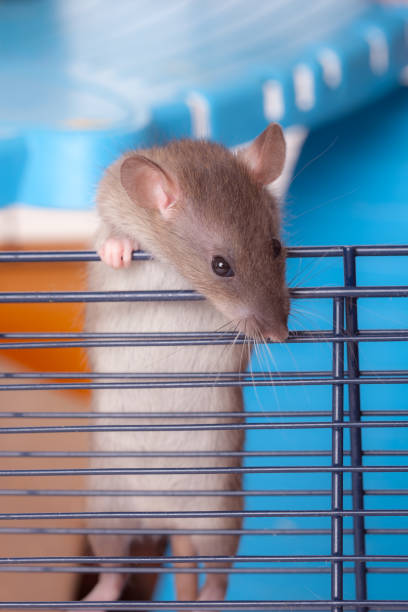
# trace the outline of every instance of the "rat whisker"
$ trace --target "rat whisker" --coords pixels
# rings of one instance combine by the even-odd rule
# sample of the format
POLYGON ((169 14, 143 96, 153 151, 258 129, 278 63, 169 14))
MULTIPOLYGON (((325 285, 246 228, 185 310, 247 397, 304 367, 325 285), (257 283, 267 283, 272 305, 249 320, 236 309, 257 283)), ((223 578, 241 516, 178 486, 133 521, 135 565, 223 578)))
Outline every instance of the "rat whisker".
MULTIPOLYGON (((260 411, 263 411, 263 406, 258 393, 257 387, 255 383, 254 374, 252 365, 252 361, 250 358, 249 362, 251 371, 251 376, 252 386, 257 403, 260 411)), ((259 353, 259 349, 258 342, 256 336, 256 330, 252 337, 254 342, 252 342, 256 359, 259 365, 260 363, 259 353)), ((250 345, 248 339, 248 347, 250 352, 250 345)))
POLYGON ((244 340, 242 344, 239 363, 239 369, 240 373, 243 373, 244 369, 247 367, 251 368, 251 353, 250 348, 248 343, 248 339, 246 334, 247 322, 248 321, 244 320, 244 340), (244 367, 242 362, 243 356, 245 353, 245 349, 247 349, 246 351, 247 355, 246 360, 246 366, 244 367))
MULTIPOLYGON (((265 338, 258 327, 258 332, 260 336, 263 346, 272 362, 275 369, 275 373, 278 374, 278 380, 283 380, 278 370, 276 361, 268 344, 265 338)), ((271 380, 271 387, 273 390, 277 407, 280 408, 280 403, 277 392, 276 387, 274 383, 272 374, 272 370, 267 359, 266 363, 267 363, 266 371, 269 373, 271 380)))
POLYGON ((250 363, 251 359, 251 349, 246 332, 247 323, 245 319, 244 324, 244 336, 240 355, 239 366, 239 372, 244 373, 250 363), (243 364, 243 356, 245 360, 243 364), (246 352, 246 357, 244 356, 246 352))
MULTIPOLYGON (((224 327, 227 325, 233 325, 233 331, 235 332, 235 336, 232 343, 227 343, 222 349, 216 361, 218 367, 216 368, 217 372, 215 378, 215 382, 219 381, 220 375, 224 372, 220 369, 219 364, 225 355, 226 350, 229 356, 233 351, 238 339, 240 335, 240 332, 238 328, 241 322, 240 318, 234 320, 228 321, 219 327, 224 327), (234 321, 236 322, 234 326, 234 321)), ((212 387, 211 404, 213 403, 215 396, 215 392, 216 386, 215 383, 212 387)), ((241 350, 241 355, 239 364, 240 370, 242 370, 241 366, 242 356, 242 348, 241 350)))
MULTIPOLYGON (((263 368, 269 376, 271 380, 271 386, 274 387, 273 381, 273 374, 272 370, 270 366, 270 361, 272 361, 275 368, 275 374, 277 371, 276 362, 272 354, 266 339, 258 327, 257 331, 259 336, 260 342, 262 345, 263 356, 261 350, 261 345, 259 345, 259 352, 263 359, 263 363, 261 363, 263 368), (265 350, 267 355, 271 359, 265 358, 265 350)), ((279 403, 276 393, 276 389, 274 388, 275 400, 279 403)))
MULTIPOLYGON (((328 264, 327 255, 323 255, 317 258, 312 258, 312 260, 308 262, 308 264, 293 276, 291 280, 287 283, 290 288, 294 288, 300 285, 301 282, 305 282, 305 280, 310 280, 311 275, 305 276, 306 272, 312 273, 315 269, 324 259, 328 264), (294 283, 295 279, 297 281, 295 285, 294 283)), ((327 270, 327 266, 323 269, 327 270)), ((329 262, 332 264, 333 266, 333 262, 329 262)))
MULTIPOLYGON (((298 364, 292 351, 289 344, 288 343, 284 343, 284 345, 294 365, 295 369, 295 371, 299 374, 300 370, 299 369, 298 364)), ((307 386, 303 387, 303 392, 306 400, 310 407, 312 405, 310 393, 309 388, 310 387, 307 386)))
POLYGON ((251 337, 246 334, 247 321, 245 321, 245 334, 246 344, 248 351, 248 361, 250 370, 250 374, 252 385, 256 399, 257 403, 262 411, 262 405, 260 401, 255 383, 255 380, 253 366, 253 357, 255 353, 255 359, 259 362, 258 353, 258 347, 256 338, 253 334, 251 337), (252 351, 252 357, 250 356, 252 351), (250 350, 253 348, 253 351, 250 350))
MULTIPOLYGON (((278 380, 282 380, 282 376, 279 374, 279 370, 277 368, 277 364, 271 348, 268 342, 262 334, 263 341, 266 351, 267 352, 275 367, 275 372, 278 376, 278 380)), ((274 344, 278 344, 281 345, 285 343, 280 342, 274 342, 274 344)), ((272 371, 273 370, 269 369, 269 373, 272 378, 272 371)))
MULTIPOLYGON (((306 327, 306 326, 302 320, 298 316, 294 314, 293 317, 294 315, 295 320, 301 331, 303 331, 310 332, 310 328, 306 327)), ((324 338, 319 341, 319 344, 326 345, 327 347, 331 347, 331 342, 330 342, 324 338)), ((323 318, 324 321, 327 321, 327 319, 323 318)), ((307 315, 302 315, 305 316, 307 315)))
MULTIPOLYGON (((219 353, 214 363, 216 375, 215 376, 215 382, 218 381, 222 372, 222 366, 220 363, 223 359, 227 352, 229 356, 232 351, 235 343, 235 338, 232 344, 228 343, 221 347, 216 347, 219 353)), ((212 388, 213 390, 212 396, 214 396, 214 391, 216 387, 215 383, 212 388)))
POLYGON ((299 258, 297 261, 297 271, 295 272, 293 277, 288 282, 288 287, 290 287, 296 278, 301 274, 303 270, 303 266, 304 260, 303 258, 299 258))
MULTIPOLYGON (((330 349, 332 348, 332 343, 327 340, 323 338, 323 339, 319 341, 319 344, 323 346, 323 345, 330 349)), ((300 326, 302 330, 306 331, 310 331, 301 321, 297 320, 298 325, 300 326)))
POLYGON ((289 184, 289 188, 293 183, 306 169, 325 155, 334 147, 337 142, 339 137, 337 135, 334 139, 325 149, 310 160, 293 176, 289 184))
POLYGON ((241 319, 236 318, 238 319, 233 319, 226 322, 222 324, 213 330, 214 332, 218 332, 222 330, 229 325, 233 326, 231 330, 225 330, 228 331, 236 331, 237 326, 238 326, 241 321, 241 319))
MULTIPOLYGON (((297 313, 293 312, 291 313, 291 317, 295 323, 301 325, 303 329, 305 329, 304 328, 301 317, 297 313)), ((297 331, 295 330, 294 330, 292 331, 297 331)))
POLYGON ((334 197, 308 209, 297 215, 292 215, 292 220, 297 220, 303 216, 324 207, 337 201, 342 199, 342 198, 350 196, 354 194, 358 191, 358 187, 334 197))
MULTIPOLYGON (((391 322, 399 325, 402 327, 406 327, 408 324, 408 319, 403 319, 387 316, 379 309, 374 310, 366 305, 361 298, 359 301, 359 311, 363 310, 368 313, 375 315, 376 319, 379 318, 387 323, 391 322)), ((387 298, 392 300, 394 298, 387 298)))
POLYGON ((217 364, 221 360, 224 355, 226 350, 228 349, 232 352, 233 348, 237 341, 240 334, 240 332, 236 330, 242 320, 239 319, 233 319, 222 325, 218 327, 215 331, 217 332, 221 330, 223 328, 228 325, 232 325, 233 329, 228 331, 236 332, 236 336, 235 336, 233 341, 232 344, 228 343, 225 344, 219 356, 218 355, 217 364), (235 324, 233 323, 236 322, 235 324))
POLYGON ((296 307, 290 311, 292 316, 299 315, 303 315, 308 316, 311 320, 314 316, 314 318, 319 319, 329 324, 330 328, 332 324, 332 321, 328 318, 321 314, 313 311, 309 311, 301 308, 296 307))

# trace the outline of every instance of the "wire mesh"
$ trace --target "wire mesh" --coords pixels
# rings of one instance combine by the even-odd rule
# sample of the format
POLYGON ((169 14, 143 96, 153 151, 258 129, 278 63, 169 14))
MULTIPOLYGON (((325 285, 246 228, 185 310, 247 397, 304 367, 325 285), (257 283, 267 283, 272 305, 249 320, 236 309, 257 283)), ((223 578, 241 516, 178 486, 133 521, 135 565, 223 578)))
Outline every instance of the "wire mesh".
MULTIPOLYGON (((408 257, 408 246, 299 247, 288 249, 288 258, 339 258, 342 262, 344 286, 298 287, 290 291, 292 299, 330 300, 332 307, 332 329, 294 330, 289 335, 288 344, 330 343, 332 356, 325 370, 306 368, 248 373, 224 372, 200 373, 182 372, 169 374, 128 372, 0 372, 0 393, 45 390, 59 391, 93 389, 148 389, 222 387, 262 388, 267 387, 322 387, 331 389, 331 410, 256 410, 243 413, 166 413, 148 414, 153 424, 137 423, 148 415, 138 411, 126 413, 127 425, 114 423, 124 415, 114 412, 104 414, 105 424, 91 424, 100 416, 89 411, 31 410, 17 411, 6 405, 0 414, 0 440, 15 434, 22 440, 20 450, 0 450, 0 459, 33 459, 30 469, 0 469, 3 485, 0 491, 1 498, 47 498, 183 496, 190 497, 243 496, 247 499, 282 499, 285 505, 274 509, 255 509, 251 504, 241 511, 115 512, 52 511, 0 512, 0 534, 15 536, 37 536, 102 534, 142 536, 203 535, 300 538, 330 537, 329 554, 273 554, 273 546, 269 555, 197 556, 124 557, 27 555, 0 557, 0 573, 97 574, 98 564, 109 563, 111 573, 143 574, 154 571, 157 575, 204 572, 201 567, 182 567, 182 563, 231 562, 231 568, 210 567, 205 572, 247 575, 288 575, 330 575, 330 598, 323 599, 238 600, 221 602, 194 602, 194 609, 213 610, 362 610, 408 610, 408 600, 396 599, 390 589, 389 599, 370 599, 367 586, 369 575, 403 575, 408 573, 408 554, 392 554, 393 537, 408 536, 407 448, 364 448, 364 433, 371 429, 383 433, 395 430, 407 441, 408 409, 394 407, 391 394, 389 405, 374 409, 362 404, 362 392, 370 385, 407 385, 408 369, 360 369, 360 343, 403 343, 408 341, 408 329, 359 329, 359 300, 363 298, 408 298, 408 284, 361 286, 357 285, 356 258, 408 257), (328 430, 331 436, 331 448, 265 449, 217 452, 169 451, 165 452, 48 450, 46 446, 47 437, 95 431, 200 431, 217 429, 272 432, 328 430), (61 487, 65 476, 161 474, 213 474, 230 472, 248 475, 328 475, 327 486, 318 488, 309 479, 299 488, 290 480, 285 488, 266 486, 233 491, 205 490, 171 491, 117 490, 61 487), (277 526, 247 522, 242 529, 82 527, 68 522, 87 519, 131 519, 146 516, 150 518, 239 516, 248 519, 322 519, 307 526, 277 526), (163 458, 163 466, 146 468, 35 467, 36 460, 75 460, 96 457, 128 458, 141 457, 163 458), (237 457, 252 461, 240 467, 188 467, 188 457, 237 457), (364 480, 372 474, 402 474, 405 487, 391 487, 383 478, 377 486, 364 480), (370 536, 381 536, 390 543, 382 546, 387 554, 377 554, 366 545, 370 536), (31 434, 42 434, 46 448, 25 450, 24 442, 31 434), (315 509, 296 508, 295 498, 315 498, 319 504, 315 509), (348 576, 353 577, 353 598, 344 599, 344 584, 348 576), (166 467, 164 460, 172 456, 187 461, 182 467, 166 467), (6 484, 8 478, 22 478, 22 488, 9 488, 6 484), (61 479, 56 487, 43 487, 42 477, 61 479), (372 499, 390 500, 391 507, 373 507, 372 499), (377 517, 387 517, 392 521, 380 527, 371 521, 377 517), (22 425, 1 424, 5 418, 21 421, 22 425), (41 419, 56 420, 56 425, 41 425, 41 419), (229 422, 217 423, 216 419, 228 416, 229 422), (173 421, 155 424, 155 418, 173 421), (346 538, 352 538, 352 545, 345 545, 346 538), (402 506, 394 507, 396 497, 402 506), (67 418, 71 423, 57 424, 67 418)), ((64 350, 75 347, 178 346, 243 343, 245 339, 229 332, 166 333, 102 333, 60 332, 0 332, 0 350, 64 350)), ((0 304, 20 304, 113 301, 199 300, 203 297, 191 291, 92 292, 86 291, 11 292, 0 292, 0 304)), ((99 256, 90 251, 0 252, 0 263, 76 262, 97 261, 99 256)), ((2 601, 0 609, 100 609, 96 602, 2 601)), ((191 609, 192 602, 109 602, 109 609, 191 609)), ((149 260, 147 253, 135 252, 133 260, 149 260)))

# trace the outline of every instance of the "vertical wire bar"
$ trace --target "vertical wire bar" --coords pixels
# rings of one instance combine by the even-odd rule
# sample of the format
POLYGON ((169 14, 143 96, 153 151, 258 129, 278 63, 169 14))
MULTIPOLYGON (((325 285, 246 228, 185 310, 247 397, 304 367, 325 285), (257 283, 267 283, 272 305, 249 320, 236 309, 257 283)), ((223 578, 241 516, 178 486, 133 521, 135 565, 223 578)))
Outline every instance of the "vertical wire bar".
MULTIPOLYGON (((343 253, 344 271, 344 281, 346 287, 356 287, 356 260, 354 247, 344 247, 343 253)), ((362 467, 362 441, 361 428, 352 427, 350 431, 351 465, 357 467, 362 467)), ((365 524, 363 515, 353 518, 354 554, 364 556, 365 552, 365 524)), ((357 298, 345 298, 345 317, 347 333, 355 335, 358 331, 358 321, 357 298)), ((355 578, 356 600, 365 601, 367 597, 366 566, 365 562, 357 561, 355 565, 355 578)), ((353 510, 364 510, 363 472, 352 473, 352 498, 353 510)), ((360 389, 359 384, 349 384, 348 389, 350 420, 356 422, 361 420, 360 389)), ((349 377, 355 379, 360 376, 359 357, 359 346, 357 342, 347 342, 347 361, 349 377)), ((368 608, 362 608, 360 612, 367 612, 368 608)))
MULTIPOLYGON (((343 599, 343 562, 339 560, 331 562, 331 596, 333 603, 343 599)), ((332 389, 332 423, 344 422, 344 383, 334 383, 332 389)), ((331 549, 332 555, 339 556, 343 554, 343 517, 334 515, 331 522, 331 549)), ((332 467, 343 467, 343 427, 332 427, 332 467)), ((343 472, 332 472, 332 511, 343 511, 343 472)), ((344 378, 344 344, 340 342, 333 342, 333 378, 344 378)), ((336 297, 333 302, 333 329, 334 335, 339 336, 343 333, 344 317, 344 300, 336 297)), ((343 606, 333 605, 332 612, 343 612, 343 606)))

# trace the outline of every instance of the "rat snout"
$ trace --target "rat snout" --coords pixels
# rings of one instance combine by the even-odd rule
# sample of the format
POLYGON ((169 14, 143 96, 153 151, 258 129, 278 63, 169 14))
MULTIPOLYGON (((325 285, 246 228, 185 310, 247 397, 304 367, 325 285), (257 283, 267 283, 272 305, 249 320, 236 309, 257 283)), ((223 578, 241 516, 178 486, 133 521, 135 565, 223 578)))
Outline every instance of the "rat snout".
POLYGON ((275 342, 283 342, 287 339, 288 335, 287 318, 280 321, 276 320, 267 322, 262 320, 259 317, 251 316, 246 319, 245 326, 247 335, 252 336, 255 340, 259 340, 261 338, 275 342))
POLYGON ((288 337, 288 328, 286 323, 282 321, 282 324, 277 325, 270 328, 264 329, 261 330, 263 335, 266 340, 270 340, 274 342, 284 342, 288 337))

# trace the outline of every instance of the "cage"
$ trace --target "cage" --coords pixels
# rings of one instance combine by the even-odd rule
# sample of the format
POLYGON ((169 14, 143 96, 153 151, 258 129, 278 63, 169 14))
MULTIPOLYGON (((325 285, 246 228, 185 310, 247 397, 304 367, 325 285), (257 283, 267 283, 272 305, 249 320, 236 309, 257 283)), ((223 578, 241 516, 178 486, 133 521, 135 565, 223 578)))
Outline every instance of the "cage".
MULTIPOLYGON (((292 288, 292 299, 318 303, 317 312, 332 313, 332 324, 291 332, 289 343, 302 350, 294 352, 295 368, 276 350, 274 367, 253 363, 253 372, 243 375, 217 372, 191 376, 181 374, 169 382, 153 372, 141 382, 139 373, 19 372, 3 371, 1 391, 11 409, 2 412, 2 437, 11 440, 0 452, 9 465, 1 471, 4 483, 0 493, 4 499, 1 534, 22 541, 23 555, 9 554, 0 561, 2 572, 46 573, 47 582, 62 573, 74 575, 100 571, 94 564, 108 562, 119 572, 144 575, 155 571, 163 579, 156 587, 156 600, 109 603, 111 609, 183 609, 193 604, 172 602, 169 575, 179 572, 204 572, 199 564, 226 560, 219 557, 174 557, 169 550, 160 557, 147 555, 123 558, 101 558, 87 555, 59 554, 61 538, 101 531, 117 537, 126 532, 145 535, 150 531, 121 528, 86 528, 76 524, 88 514, 65 501, 89 495, 106 496, 118 494, 118 490, 90 490, 80 481, 93 470, 83 465, 93 452, 59 440, 98 429, 93 412, 67 412, 64 402, 34 410, 24 404, 24 392, 64 391, 94 388, 118 388, 230 385, 243 385, 247 390, 245 421, 222 426, 244 428, 247 438, 240 468, 216 468, 244 473, 244 490, 231 493, 245 497, 240 548, 227 572, 231 575, 227 602, 197 604, 211 609, 330 610, 406 609, 406 528, 407 416, 404 387, 408 380, 406 365, 406 346, 407 328, 361 327, 360 304, 373 302, 375 319, 381 302, 402 301, 408 296, 407 284, 362 285, 356 280, 362 269, 371 274, 378 261, 406 261, 408 246, 294 247, 287 253, 291 259, 323 257, 337 259, 345 280, 338 285, 292 288), (55 503, 26 511, 26 497, 53 499, 55 503), (12 393, 22 394, 23 409, 16 411, 12 393), (272 385, 276 393, 273 401, 262 393, 272 385), (52 467, 37 467, 44 458, 52 461, 52 467), (180 567, 181 563, 197 563, 193 570, 180 567), (77 488, 66 488, 74 476, 77 488), (50 436, 59 450, 51 450, 50 436), (12 498, 23 503, 10 504, 12 498)), ((72 347, 142 345, 153 343, 180 346, 193 343, 233 343, 236 336, 230 333, 162 334, 147 338, 142 335, 45 332, 41 333, 2 333, 2 350, 67 350, 72 347)), ((84 292, 23 292, 1 292, 1 302, 15 304, 124 299, 118 291, 105 296, 84 292)), ((61 267, 64 262, 97 260, 94 252, 2 252, 1 263, 50 262, 61 267)), ((34 601, 26 591, 27 601, 1 602, 1 608, 69 608, 79 605, 64 601, 34 601)), ((174 451, 186 464, 181 468, 166 468, 165 451, 161 468, 151 468, 151 474, 177 471, 197 474, 207 469, 188 465, 192 452, 174 451)), ((134 431, 150 429, 138 423, 138 413, 133 414, 134 425, 116 425, 122 414, 109 414, 109 428, 134 431)), ((209 429, 220 426, 216 421, 200 425, 196 413, 193 425, 185 418, 163 428, 209 429)), ((205 509, 205 500, 217 491, 186 491, 181 494, 203 496, 203 509, 197 517, 218 514, 205 509)), ((200 529, 171 530, 158 527, 154 534, 193 533, 200 529)), ((125 463, 129 453, 123 453, 123 469, 112 468, 114 474, 129 473, 125 463)), ((176 299, 170 290, 150 299, 176 299)), ((133 469, 136 487, 126 494, 137 495, 137 469, 133 469)), ((233 530, 207 530, 223 537, 233 530)), ((146 299, 139 291, 125 299, 146 299)), ((398 312, 406 318, 406 306, 398 312)), ((165 508, 156 518, 167 515, 165 508)), ((132 511, 123 514, 132 519, 132 511)))
MULTIPOLYGON (((125 344, 166 343, 177 349, 188 344, 215 342, 228 346, 235 338, 220 332, 145 338, 137 334, 126 338, 82 332, 82 306, 89 299, 121 300, 119 295, 94 296, 86 289, 84 265, 98 256, 84 249, 83 240, 91 223, 89 194, 102 169, 120 150, 177 136, 212 137, 232 147, 251 139, 268 121, 279 120, 285 126, 302 126, 293 136, 296 145, 310 132, 297 164, 287 200, 288 279, 293 279, 291 333, 287 345, 259 347, 245 376, 214 372, 193 379, 182 375, 169 382, 151 372, 148 386, 243 386, 245 397, 245 421, 234 426, 245 430, 246 442, 240 455, 245 503, 239 549, 230 569, 226 602, 194 603, 195 609, 266 610, 408 610, 406 579, 408 564, 407 411, 406 407, 408 319, 406 190, 407 91, 397 85, 407 61, 406 12, 361 1, 305 3, 295 0, 280 4, 280 24, 289 28, 291 14, 296 13, 294 44, 287 46, 276 25, 276 44, 270 48, 272 3, 260 3, 250 24, 255 62, 236 63, 237 72, 226 72, 218 82, 184 79, 181 90, 148 102, 151 109, 130 107, 126 80, 111 82, 109 94, 86 72, 65 72, 72 41, 68 38, 54 48, 44 43, 33 61, 44 60, 40 70, 30 72, 32 99, 41 101, 50 89, 47 80, 62 68, 57 99, 66 115, 47 118, 47 107, 32 105, 44 115, 21 116, 5 93, 2 107, 15 113, 1 139, 0 235, 4 249, 0 254, 0 364, 1 444, 0 609, 101 609, 96 603, 77 602, 90 588, 103 560, 132 577, 123 601, 109 603, 109 609, 191 609, 191 603, 174 601, 174 574, 193 571, 203 577, 202 563, 217 559, 175 558, 166 541, 171 532, 157 528, 164 538, 158 549, 122 559, 101 559, 90 554, 85 538, 94 528, 84 526, 85 500, 89 495, 110 497, 114 490, 89 491, 86 484, 91 456, 88 434, 99 426, 87 404, 92 387, 141 387, 139 374, 90 373, 86 366, 85 347, 110 345, 116 352, 125 344), (74 114, 89 98, 96 113, 83 117, 74 114), (53 234, 47 234, 45 220, 53 217, 53 234), (7 206, 11 202, 25 202, 25 207, 7 206), (276 62, 276 48, 281 50, 283 60, 276 62), (303 15, 313 19, 305 30, 303 15), (325 17, 315 20, 319 6, 325 17), (41 235, 41 248, 32 240, 41 235)), ((18 36, 23 49, 27 30, 15 30, 16 5, 26 19, 41 21, 46 34, 61 29, 62 15, 75 24, 75 12, 82 17, 76 40, 88 43, 91 2, 71 3, 49 21, 52 2, 4 2, 0 8, 3 40, 18 36)), ((234 60, 234 35, 245 12, 236 1, 221 9, 223 27, 232 32, 220 45, 234 60)), ((194 24, 199 22, 190 2, 175 5, 165 16, 176 27, 169 44, 179 36, 185 7, 194 24)), ((209 2, 200 17, 211 37, 219 3, 209 2)), ((9 94, 22 66, 15 60, 16 72, 2 70, 9 94)), ((121 19, 128 24, 129 3, 123 2, 121 19)), ((113 538, 122 535, 120 528, 104 528, 113 538)), ((109 428, 118 428, 118 415, 111 414, 109 428)), ((214 423, 189 425, 194 429, 217 427, 214 423)), ((181 454, 187 471, 192 457, 181 454)), ((196 490, 203 502, 203 514, 208 495, 196 490)), ((98 46, 95 28, 89 48, 98 46)), ((140 428, 136 414, 128 428, 140 428)), ((161 292, 160 299, 173 299, 171 292, 161 292)), ((137 484, 128 496, 138 495, 137 484)))

